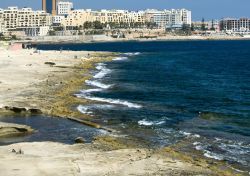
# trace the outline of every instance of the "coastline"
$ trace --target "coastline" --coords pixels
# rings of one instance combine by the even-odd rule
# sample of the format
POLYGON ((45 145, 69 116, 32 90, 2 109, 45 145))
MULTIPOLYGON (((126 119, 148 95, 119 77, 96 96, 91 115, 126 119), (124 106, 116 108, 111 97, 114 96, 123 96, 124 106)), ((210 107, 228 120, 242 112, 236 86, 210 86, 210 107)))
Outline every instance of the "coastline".
POLYGON ((92 43, 121 42, 134 42, 132 41, 143 42, 162 41, 205 41, 209 40, 213 41, 234 40, 250 40, 250 38, 249 37, 229 36, 228 37, 222 36, 173 36, 169 36, 154 38, 111 38, 111 37, 107 39, 97 39, 93 37, 93 39, 82 39, 79 35, 79 39, 75 39, 71 40, 68 39, 68 36, 61 36, 61 38, 57 37, 55 41, 52 35, 52 37, 48 36, 44 38, 34 38, 30 40, 18 40, 14 42, 20 43, 24 43, 41 44, 55 44, 70 43, 74 44, 75 43, 92 43))
MULTIPOLYGON (((72 106, 78 103, 87 103, 86 100, 76 98, 72 95, 83 86, 85 80, 91 77, 89 71, 93 68, 95 63, 102 61, 107 61, 112 59, 112 53, 85 52, 59 51, 39 51, 39 53, 34 52, 34 50, 23 50, 18 52, 12 51, 3 51, 5 52, 1 57, 2 66, 0 71, 3 76, 1 79, 1 84, 0 93, 1 97, 0 104, 0 109, 1 113, 6 115, 10 114, 41 114, 58 117, 71 118, 87 119, 90 118, 72 109, 72 106), (9 70, 12 74, 8 75, 9 70)), ((88 125, 100 128, 97 124, 90 124, 88 125)))
MULTIPOLYGON (((19 174, 23 174, 26 169, 36 165, 41 164, 25 174, 31 175, 39 169, 44 170, 48 169, 47 174, 55 174, 55 172, 59 175, 89 174, 96 175, 104 174, 115 175, 120 175, 122 168, 132 167, 131 170, 124 171, 124 176, 131 173, 141 175, 149 174, 156 175, 164 174, 175 175, 185 174, 196 175, 236 175, 233 170, 226 168, 220 171, 221 165, 217 164, 221 162, 213 162, 199 158, 195 159, 171 148, 165 148, 156 151, 143 148, 137 149, 138 146, 130 139, 122 139, 108 136, 106 137, 97 137, 93 144, 80 144, 69 146, 69 145, 50 142, 34 143, 21 143, 0 147, 0 156, 5 159, 0 160, 1 165, 1 169, 5 175, 9 175, 13 169, 17 169, 19 174), (87 165, 83 160, 92 161, 92 165, 88 169, 93 171, 94 168, 98 168, 96 173, 89 173, 83 172, 87 165), (54 162, 53 167, 48 168, 44 162, 38 161, 34 158, 38 158, 47 161, 54 162), (13 148, 17 150, 20 148, 25 152, 21 156, 11 152, 13 148), (93 162, 91 155, 100 156, 97 163, 93 162), (68 160, 64 162, 65 152, 68 160), (13 163, 7 165, 13 165, 8 167, 3 163, 13 163), (74 148, 74 156, 70 154, 74 148), (116 159, 110 160, 111 155, 116 159), (58 170, 63 167, 67 170, 58 170), (82 153, 88 153, 82 157, 82 153), (105 160, 104 164, 99 164, 105 160), (117 166, 112 166, 117 162, 117 166), (21 159, 23 163, 20 164, 21 159)), ((91 120, 91 117, 82 114, 72 109, 72 106, 79 103, 86 104, 87 100, 76 98, 73 94, 84 87, 84 81, 92 77, 90 73, 96 63, 110 61, 117 54, 113 53, 96 52, 50 51, 41 51, 41 53, 36 53, 32 50, 24 50, 22 54, 18 56, 10 52, 1 56, 1 62, 3 62, 5 68, 2 67, 1 74, 5 73, 4 79, 1 79, 1 86, 0 93, 1 97, 0 105, 5 116, 10 113, 25 114, 40 113, 51 116, 79 118, 85 120, 91 120), (16 83, 20 77, 24 78, 27 77, 27 85, 23 79, 14 89, 12 82, 16 83), (15 69, 18 73, 12 72, 11 68, 15 69), (13 75, 7 75, 10 71, 13 75), (18 62, 18 58, 23 60, 18 62), (14 61, 16 65, 12 67, 14 61), (43 58, 45 60, 38 60, 43 58)), ((102 128, 97 124, 88 124, 98 128, 102 128)), ((40 175, 44 174, 41 171, 40 175)))

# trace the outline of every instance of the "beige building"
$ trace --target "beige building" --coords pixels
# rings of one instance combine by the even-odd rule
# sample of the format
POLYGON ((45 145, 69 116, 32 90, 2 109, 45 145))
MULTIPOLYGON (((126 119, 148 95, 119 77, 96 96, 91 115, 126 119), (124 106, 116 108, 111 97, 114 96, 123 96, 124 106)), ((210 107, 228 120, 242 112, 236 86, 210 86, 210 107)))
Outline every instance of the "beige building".
POLYGON ((61 24, 62 26, 67 27, 71 27, 75 26, 79 27, 84 25, 83 24, 87 21, 91 21, 92 22, 94 18, 93 18, 91 10, 72 10, 74 11, 70 11, 67 17, 67 18, 62 19, 61 24))
POLYGON ((3 11, 4 10, 0 9, 0 33, 4 33, 5 31, 4 21, 3 16, 3 11))
POLYGON ((145 21, 144 11, 134 12, 132 12, 124 10, 109 10, 93 11, 90 9, 86 9, 88 10, 76 10, 70 11, 67 17, 61 21, 61 25, 65 27, 69 27, 76 26, 80 27, 81 25, 82 27, 85 22, 91 22, 98 21, 104 24, 107 23, 137 23, 135 22, 144 23, 145 21))
POLYGON ((8 7, 8 9, 1 10, 0 12, 0 16, 2 16, 3 25, 6 31, 23 31, 27 34, 38 35, 40 35, 40 30, 43 30, 42 34, 44 34, 44 28, 47 27, 51 26, 52 22, 52 16, 49 14, 43 11, 34 11, 30 8, 25 8, 19 9, 16 7, 8 7))
POLYGON ((8 9, 3 10, 3 14, 4 26, 6 29, 7 30, 15 30, 17 26, 18 22, 18 8, 16 7, 8 7, 8 9))
POLYGON ((100 11, 92 11, 93 20, 95 21, 99 21, 102 23, 108 23, 112 22, 119 23, 126 23, 139 22, 144 23, 145 21, 144 16, 144 12, 140 11, 140 12, 132 12, 124 10, 102 10, 100 11))

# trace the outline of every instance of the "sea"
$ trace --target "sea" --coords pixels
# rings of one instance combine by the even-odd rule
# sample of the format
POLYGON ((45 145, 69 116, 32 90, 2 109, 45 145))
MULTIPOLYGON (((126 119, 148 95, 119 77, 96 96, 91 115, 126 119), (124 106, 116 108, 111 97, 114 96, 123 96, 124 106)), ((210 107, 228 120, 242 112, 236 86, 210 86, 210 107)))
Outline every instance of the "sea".
MULTIPOLYGON (((130 136, 146 142, 155 147, 161 147, 176 144, 183 140, 189 141, 189 147, 200 152, 206 157, 224 161, 233 164, 238 164, 250 171, 250 164, 250 41, 242 40, 240 41, 149 41, 142 42, 138 41, 124 42, 71 44, 45 44, 37 46, 39 50, 109 51, 120 53, 110 62, 97 63, 92 71, 93 77, 85 82, 87 89, 82 89, 75 93, 76 97, 92 100, 90 104, 77 105, 76 110, 92 116, 93 120, 107 127, 118 130, 120 136, 130 136)), ((71 133, 75 131, 79 135, 86 131, 85 135, 96 135, 106 132, 96 131, 88 127, 84 128, 71 122, 62 122, 61 131, 56 133, 58 138, 63 135, 63 141, 68 143, 66 131, 62 129, 70 125, 71 133)), ((55 124, 60 127, 59 120, 55 124)))

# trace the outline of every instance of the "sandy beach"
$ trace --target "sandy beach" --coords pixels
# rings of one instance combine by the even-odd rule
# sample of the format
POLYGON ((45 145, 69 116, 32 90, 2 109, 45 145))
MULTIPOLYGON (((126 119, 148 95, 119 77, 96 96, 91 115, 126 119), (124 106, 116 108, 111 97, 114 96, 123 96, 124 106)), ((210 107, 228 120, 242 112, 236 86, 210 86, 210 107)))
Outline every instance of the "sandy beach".
MULTIPOLYGON (((195 159, 189 157, 184 154, 178 153, 170 148, 156 150, 138 147, 136 144, 130 145, 126 139, 120 140, 113 137, 98 137, 90 144, 80 144, 70 145, 52 142, 19 143, 6 146, 0 146, 0 165, 1 175, 33 175, 41 176, 44 175, 97 175, 162 175, 235 175, 234 171, 226 167, 222 168, 220 162, 211 162, 211 160, 195 159)), ((0 50, 0 110, 1 116, 13 114, 23 114, 28 115, 34 113, 39 113, 52 116, 76 118, 81 120, 86 124, 93 127, 102 128, 97 124, 92 123, 90 117, 83 115, 70 107, 78 103, 88 103, 87 100, 77 98, 72 95, 84 86, 83 81, 91 77, 90 71, 93 67, 95 63, 102 61, 110 61, 115 54, 113 53, 104 53, 80 51, 44 51, 26 50, 14 51, 0 50)), ((1 123, 0 129, 5 128, 4 132, 7 133, 35 132, 30 127, 26 126, 16 126, 16 124, 7 124, 1 123)))

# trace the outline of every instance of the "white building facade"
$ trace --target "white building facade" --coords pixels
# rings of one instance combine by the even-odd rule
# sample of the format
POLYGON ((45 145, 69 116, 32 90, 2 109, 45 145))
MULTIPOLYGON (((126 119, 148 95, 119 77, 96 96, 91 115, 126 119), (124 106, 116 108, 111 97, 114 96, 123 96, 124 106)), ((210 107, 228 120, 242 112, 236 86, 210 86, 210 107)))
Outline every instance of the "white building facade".
POLYGON ((183 25, 184 24, 190 25, 191 27, 192 19, 191 11, 184 9, 175 9, 159 11, 159 10, 150 9, 145 11, 145 16, 146 20, 151 22, 156 23, 159 28, 181 28, 183 25))
POLYGON ((4 33, 5 31, 4 21, 3 16, 3 9, 0 9, 0 33, 4 33))
POLYGON ((57 16, 53 16, 52 19, 52 23, 55 24, 60 25, 63 21, 65 18, 65 16, 55 15, 57 16))
POLYGON ((248 18, 232 19, 234 18, 227 18, 220 21, 220 23, 221 30, 222 30, 226 32, 233 33, 245 34, 247 34, 245 33, 250 34, 250 19, 248 18))
POLYGON ((73 4, 74 3, 70 2, 59 1, 57 4, 57 15, 67 15, 69 14, 72 9, 73 11, 73 4))

